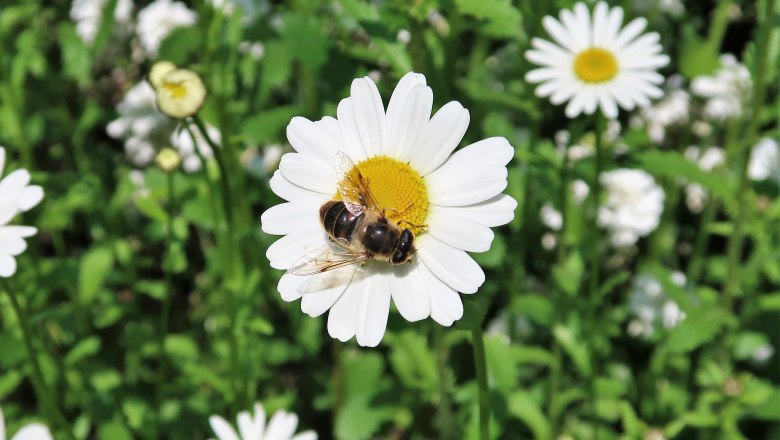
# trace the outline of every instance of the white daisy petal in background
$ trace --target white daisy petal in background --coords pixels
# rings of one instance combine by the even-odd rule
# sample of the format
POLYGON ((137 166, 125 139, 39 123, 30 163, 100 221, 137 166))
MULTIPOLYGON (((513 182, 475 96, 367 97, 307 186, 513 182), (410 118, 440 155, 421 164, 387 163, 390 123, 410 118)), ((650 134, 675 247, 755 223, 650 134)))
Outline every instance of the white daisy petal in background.
MULTIPOLYGON (((9 440, 52 440, 53 438, 49 430, 45 425, 38 423, 33 423, 25 426, 18 430, 9 440)), ((7 438, 4 415, 1 407, 0 409, 0 440, 6 440, 7 438)))
MULTIPOLYGON (((26 250, 27 245, 25 239, 38 233, 35 227, 10 225, 9 224, 15 215, 29 210, 36 206, 42 199, 44 195, 42 187, 35 185, 29 185, 31 177, 27 170, 21 169, 12 172, 0 180, 0 277, 6 278, 15 274, 17 266, 15 258, 26 250)), ((5 149, 0 146, 0 177, 2 177, 5 163, 5 149)))
POLYGON ((469 112, 456 102, 447 103, 431 118, 433 95, 423 75, 411 72, 401 79, 391 97, 386 111, 374 82, 367 77, 354 80, 350 97, 342 100, 337 109, 338 119, 327 117, 315 122, 299 117, 293 118, 287 129, 288 140, 297 153, 286 153, 270 182, 273 191, 288 202, 266 210, 261 219, 263 232, 284 236, 269 247, 267 255, 273 268, 288 269, 305 255, 329 245, 329 240, 319 220, 319 210, 323 203, 336 197, 338 184, 334 170, 334 159, 339 151, 349 156, 369 182, 370 187, 391 222, 405 221, 414 235, 416 252, 407 264, 395 265, 372 259, 362 266, 353 266, 312 276, 282 275, 278 288, 285 302, 301 299, 302 312, 317 317, 330 309, 327 328, 331 336, 344 342, 354 337, 361 346, 377 346, 385 333, 391 299, 406 320, 415 321, 430 317, 446 327, 462 317, 463 305, 458 293, 475 293, 486 278, 483 271, 466 252, 483 252, 489 249, 493 238, 490 228, 511 222, 517 202, 502 192, 507 185, 507 164, 515 153, 505 138, 489 138, 468 146, 452 154, 465 133, 469 122, 469 112))
POLYGON ((691 82, 691 90, 694 95, 706 99, 704 110, 704 116, 711 120, 718 121, 738 117, 743 113, 744 102, 752 87, 752 79, 746 66, 738 61, 732 54, 723 54, 720 58, 721 66, 714 74, 696 77, 691 82))
POLYGON ((605 2, 599 2, 591 15, 585 4, 580 2, 572 10, 561 10, 558 20, 550 16, 543 18, 543 25, 555 43, 535 37, 532 41, 533 49, 526 51, 526 59, 542 67, 528 72, 525 79, 532 83, 539 83, 535 93, 541 97, 548 97, 553 104, 568 102, 565 114, 571 119, 582 113, 591 114, 598 108, 607 118, 617 118, 618 106, 626 110, 648 106, 651 99, 660 98, 663 94, 658 85, 663 82, 663 77, 655 71, 669 63, 669 57, 661 54, 660 35, 654 32, 640 35, 647 23, 643 17, 635 19, 622 29, 623 9, 619 7, 609 8, 605 2))
POLYGON ((170 0, 155 0, 138 13, 138 19, 136 27, 136 33, 140 39, 141 45, 149 58, 155 58, 161 43, 175 28, 191 26, 197 22, 197 14, 188 8, 184 3, 170 0))
MULTIPOLYGON (((703 171, 710 172, 725 162, 725 154, 724 150, 718 147, 709 147, 702 150, 694 145, 686 149, 685 154, 686 159, 696 163, 703 171)), ((699 184, 695 183, 686 183, 685 188, 685 202, 691 212, 696 213, 701 213, 709 200, 709 196, 707 190, 699 184)))
POLYGON ((769 138, 763 138, 752 149, 747 171, 749 179, 757 181, 772 179, 780 185, 780 146, 777 140, 769 138))
MULTIPOLYGON (((75 22, 77 34, 88 45, 92 44, 100 28, 104 8, 109 4, 108 0, 73 0, 71 4, 70 13, 71 19, 75 22)), ((132 16, 133 3, 132 0, 117 0, 113 14, 113 29, 124 29, 129 27, 132 16)))
POLYGON ((600 174, 600 181, 605 190, 606 198, 598 212, 598 221, 600 226, 604 227, 609 231, 612 243, 617 247, 623 247, 635 244, 639 238, 648 235, 657 228, 663 211, 665 194, 663 190, 646 171, 635 169, 617 169, 600 174))
POLYGON ((317 434, 310 430, 294 435, 298 424, 298 417, 294 414, 284 411, 277 411, 266 424, 266 415, 263 406, 259 403, 254 403, 254 415, 247 411, 240 412, 237 417, 238 432, 234 429, 232 425, 220 416, 215 415, 210 417, 209 422, 218 440, 317 440, 317 434))
MULTIPOLYGON (((170 137, 170 144, 175 147, 181 156, 182 162, 182 169, 186 172, 191 173, 199 171, 202 167, 201 161, 195 149, 196 147, 205 160, 213 157, 213 152, 207 141, 199 130, 193 130, 194 137, 196 142, 194 142, 188 131, 183 128, 179 128, 172 133, 170 137)), ((221 142, 221 134, 219 130, 209 124, 205 124, 208 136, 219 146, 221 142)))

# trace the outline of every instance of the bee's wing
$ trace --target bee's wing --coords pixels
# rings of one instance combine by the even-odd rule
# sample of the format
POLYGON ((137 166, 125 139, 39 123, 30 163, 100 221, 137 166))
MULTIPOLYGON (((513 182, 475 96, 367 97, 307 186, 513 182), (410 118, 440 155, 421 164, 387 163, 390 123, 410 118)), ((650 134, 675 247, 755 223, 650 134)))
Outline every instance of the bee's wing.
POLYGON ((370 189, 368 181, 362 174, 352 160, 342 151, 338 151, 335 157, 335 165, 336 177, 338 184, 338 190, 347 209, 355 216, 361 215, 366 209, 374 211, 378 214, 383 214, 383 210, 370 189))
POLYGON ((356 265, 370 258, 367 254, 351 252, 343 243, 336 246, 329 246, 309 252, 298 260, 288 271, 290 274, 301 276, 314 275, 351 265, 356 265))

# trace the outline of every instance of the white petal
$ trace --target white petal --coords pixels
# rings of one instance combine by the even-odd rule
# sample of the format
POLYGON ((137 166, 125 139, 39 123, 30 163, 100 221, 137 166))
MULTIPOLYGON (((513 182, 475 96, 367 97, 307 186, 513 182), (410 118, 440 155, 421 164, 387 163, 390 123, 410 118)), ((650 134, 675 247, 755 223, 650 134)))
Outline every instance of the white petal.
POLYGON ((438 211, 434 208, 428 216, 427 221, 430 234, 442 242, 447 244, 455 248, 471 252, 485 252, 490 249, 494 234, 489 227, 470 219, 451 215, 446 212, 438 211))
POLYGON ((351 88, 351 96, 356 120, 356 124, 363 148, 367 157, 383 154, 384 150, 383 145, 383 141, 385 137, 386 120, 383 103, 380 95, 375 83, 368 77, 358 78, 353 80, 351 88))
POLYGON ((453 322, 463 317, 463 304, 459 294, 440 281, 435 276, 431 279, 427 279, 431 293, 431 316, 435 321, 444 326, 451 326, 453 322))
POLYGON ((428 190, 430 203, 444 206, 462 206, 481 202, 495 196, 503 191, 507 185, 507 170, 505 166, 495 165, 485 165, 466 168, 444 166, 424 178, 428 190))
POLYGON ((52 436, 49 430, 45 425, 38 423, 33 423, 24 427, 17 432, 10 440, 52 440, 52 436))
POLYGON ((455 290, 464 293, 475 293, 485 280, 484 273, 477 263, 465 252, 445 244, 428 234, 423 234, 417 239, 418 245, 418 253, 422 261, 435 276, 455 290))
POLYGON ((238 429, 240 436, 242 440, 251 439, 257 439, 262 438, 258 435, 257 428, 248 411, 243 411, 238 414, 237 419, 238 429))
POLYGON ((605 2, 599 2, 594 9, 593 18, 593 45, 597 47, 602 47, 605 33, 608 31, 608 17, 609 9, 605 2))
POLYGON ((284 301, 289 302, 299 299, 302 295, 300 287, 306 281, 306 277, 294 275, 289 273, 285 273, 281 277, 277 286, 277 290, 279 291, 281 297, 284 301))
POLYGON ((292 183, 283 176, 279 170, 276 170, 269 182, 271 188, 273 192, 284 200, 293 201, 323 200, 323 196, 328 197, 332 197, 335 192, 331 194, 326 194, 308 190, 292 183))
POLYGON ((616 102, 614 98, 609 94, 608 90, 603 90, 598 94, 599 105, 602 111, 607 118, 611 119, 615 119, 618 115, 618 111, 616 102))
POLYGON ((330 336, 343 342, 345 342, 355 336, 357 323, 359 318, 358 313, 361 301, 362 289, 362 285, 365 280, 358 278, 349 285, 341 296, 330 309, 328 320, 328 332, 330 336))
POLYGON ((328 163, 318 160, 316 156, 307 155, 298 153, 288 153, 283 155, 280 162, 279 169, 284 177, 292 183, 296 185, 309 190, 326 194, 335 194, 336 190, 336 177, 332 163, 328 163))
POLYGON ((309 227, 311 228, 302 229, 282 237, 269 246, 266 255, 270 262, 271 267, 284 270, 288 269, 301 258, 308 253, 325 245, 325 234, 321 227, 309 227))
POLYGON ((33 185, 32 186, 28 186, 20 190, 17 197, 17 202, 21 211, 25 212, 38 205, 45 195, 41 186, 33 185))
POLYGON ((640 17, 631 21, 619 34, 612 44, 612 48, 618 50, 635 39, 645 28, 647 24, 647 19, 640 17))
POLYGON ((364 279, 361 295, 362 299, 358 313, 358 318, 356 330, 356 337, 358 344, 362 346, 373 347, 377 346, 384 335, 387 325, 391 295, 389 283, 386 272, 380 272, 364 279))
POLYGON ((352 98, 346 98, 341 100, 337 108, 338 122, 344 143, 341 149, 348 156, 356 163, 357 163, 367 158, 367 154, 363 147, 359 130, 356 121, 354 105, 352 98))
POLYGON ((301 286, 300 291, 303 295, 301 306, 301 310, 306 314, 312 317, 320 316, 334 305, 354 278, 356 267, 346 267, 326 272, 308 277, 309 279, 301 286), (317 283, 316 289, 310 286, 317 283))
POLYGON ((431 172, 444 162, 461 141, 468 127, 469 121, 469 112, 460 103, 453 101, 444 105, 421 130, 416 141, 415 153, 411 159, 410 164, 423 176, 431 172))
POLYGON ((0 253, 7 255, 14 256, 21 255, 27 247, 25 240, 19 236, 6 230, 10 227, 2 227, 0 230, 0 253))
MULTIPOLYGON (((0 406, 0 440, 6 440, 6 432, 4 416, 0 406)), ((4 168, 5 154, 5 149, 2 147, 0 147, 0 176, 2 176, 3 166, 4 168)))
MULTIPOLYGON (((399 147, 405 147, 401 142, 402 138, 410 136, 400 131, 402 117, 408 118, 406 114, 412 107, 406 102, 410 99, 412 90, 418 88, 418 86, 426 86, 426 80, 424 75, 413 72, 409 72, 401 78, 394 90, 389 102, 386 113, 387 129, 385 133, 385 141, 386 153, 396 150, 396 154, 390 156, 398 158, 397 152, 399 147)), ((425 123, 430 117, 430 110, 429 108, 425 123)), ((415 137, 411 137, 412 142, 415 137)))
POLYGON ((403 103, 404 107, 395 115, 391 126, 388 118, 388 127, 387 140, 385 146, 386 151, 392 152, 391 156, 400 161, 409 163, 413 155, 415 143, 420 131, 430 121, 433 99, 433 94, 430 87, 418 84, 414 86, 403 103))
POLYGON ((219 440, 240 440, 237 433, 230 425, 226 420, 219 416, 211 416, 209 419, 210 426, 217 436, 219 440))
MULTIPOLYGON (((2 177, 4 169, 6 157, 6 152, 4 147, 0 147, 0 177, 2 177)), ((5 439, 4 432, 4 426, 3 424, 2 413, 0 410, 0 426, 3 430, 1 432, 0 430, 0 434, 4 435, 0 435, 0 439, 5 439)))
POLYGON ((323 159, 332 161, 336 154, 341 148, 340 131, 339 138, 334 138, 328 131, 324 130, 322 124, 317 124, 303 117, 294 117, 287 127, 287 138, 293 148, 299 153, 314 155, 323 159))
POLYGON ((483 202, 470 205, 453 207, 446 207, 435 205, 431 207, 431 212, 435 211, 445 215, 461 217, 470 219, 489 227, 494 227, 503 225, 509 223, 514 217, 514 212, 518 205, 515 199, 505 194, 500 194, 483 202))
POLYGON ((17 267, 16 262, 14 258, 8 255, 0 254, 0 277, 9 277, 15 274, 17 267))
POLYGON ((258 434, 257 439, 264 440, 264 433, 265 429, 266 417, 265 411, 261 403, 254 403, 254 425, 256 426, 258 434))
POLYGON ((507 140, 502 137, 492 137, 477 142, 463 148, 452 155, 436 172, 446 168, 451 168, 454 170, 460 170, 470 167, 489 165, 493 165, 506 166, 514 156, 514 150, 507 140))
POLYGON ((529 71, 525 77, 526 81, 533 83, 537 83, 542 82, 561 77, 561 69, 554 67, 545 67, 529 71))
POLYGON ((268 424, 267 428, 266 439, 272 439, 287 440, 292 437, 297 427, 298 421, 297 415, 280 410, 275 413, 271 418, 268 424))
POLYGON ((16 195, 16 192, 27 185, 30 181, 31 177, 29 172, 23 168, 12 172, 0 181, 0 200, 6 200, 16 195))
POLYGON ((624 14, 623 7, 617 6, 611 9, 609 13, 609 17, 602 34, 601 46, 609 49, 613 49, 612 45, 612 41, 614 41, 620 30, 624 14))
POLYGON ((567 28, 564 27, 559 21, 554 18, 549 16, 545 16, 542 21, 543 26, 550 36, 560 45, 572 52, 577 52, 579 45, 575 42, 573 37, 567 28))
POLYGON ((430 314, 430 296, 424 282, 424 276, 423 271, 430 273, 429 269, 416 258, 411 264, 406 264, 396 270, 395 273, 389 276, 390 290, 393 300, 401 316, 410 322, 415 322, 427 318, 430 314))
POLYGON ((317 434, 314 431, 310 430, 309 431, 305 431, 298 434, 291 439, 293 440, 317 440, 318 438, 317 434))
POLYGON ((319 208, 326 199, 324 196, 322 201, 308 202, 289 202, 276 205, 270 208, 263 213, 260 220, 262 230, 267 234, 280 235, 288 234, 300 229, 319 225, 319 208))

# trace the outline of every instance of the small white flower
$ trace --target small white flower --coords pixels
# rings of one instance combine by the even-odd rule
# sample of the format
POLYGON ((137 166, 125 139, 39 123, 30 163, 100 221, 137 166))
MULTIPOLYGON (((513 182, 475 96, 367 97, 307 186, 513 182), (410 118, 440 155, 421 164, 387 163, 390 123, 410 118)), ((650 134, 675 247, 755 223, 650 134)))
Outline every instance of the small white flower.
POLYGON ((156 148, 168 143, 168 137, 173 127, 173 123, 156 109, 154 89, 145 81, 141 82, 129 89, 117 107, 119 117, 108 124, 106 130, 109 136, 116 139, 123 139, 126 154, 133 164, 140 167, 146 166, 152 162, 156 154, 156 148))
POLYGON ((234 14, 237 9, 241 10, 242 18, 242 24, 246 25, 252 22, 256 17, 258 13, 258 10, 254 1, 252 0, 210 0, 212 7, 226 16, 230 16, 234 14))
POLYGON ((720 57, 721 66, 713 75, 695 77, 691 83, 691 90, 694 94, 707 100, 704 109, 704 116, 712 120, 720 121, 731 118, 739 117, 743 111, 744 102, 752 87, 752 82, 750 74, 747 68, 736 60, 732 54, 725 54, 720 57))
MULTIPOLYGON (((677 303, 667 297, 659 280, 653 275, 645 273, 634 278, 628 300, 629 309, 636 318, 629 324, 628 330, 631 335, 647 337, 652 336, 659 325, 666 329, 671 329, 680 323, 686 316, 677 303)), ((675 271, 670 278, 673 283, 682 287, 687 281, 683 273, 675 271)))
MULTIPOLYGON (((702 151, 698 147, 692 146, 685 150, 685 157, 689 160, 696 163, 704 171, 710 172, 711 171, 725 162, 725 152, 720 147, 708 147, 702 151)), ((685 188, 686 204, 691 212, 696 213, 701 213, 708 200, 708 194, 705 188, 699 184, 695 183, 686 183, 685 188)))
POLYGON ((758 181, 766 180, 771 178, 780 184, 780 146, 776 140, 769 138, 763 138, 752 149, 748 166, 748 177, 753 180, 758 181))
POLYGON ((399 43, 401 43, 405 45, 409 43, 411 40, 411 34, 409 30, 405 29, 400 29, 397 34, 396 39, 399 43))
POLYGON ((571 184, 574 204, 581 205, 589 193, 589 185, 584 181, 580 179, 576 179, 571 182, 571 184))
MULTIPOLYGON (((198 171, 203 167, 195 149, 196 147, 205 160, 213 157, 213 152, 207 141, 198 129, 192 129, 196 141, 194 142, 188 131, 182 128, 173 132, 170 137, 170 142, 172 146, 176 148, 181 156, 182 164, 182 168, 185 172, 192 173, 198 171)), ((218 129, 206 123, 206 131, 211 140, 218 146, 221 142, 221 134, 218 129)))
POLYGON ((310 430, 294 435, 298 425, 298 418, 295 414, 280 410, 274 414, 266 426, 266 416, 263 406, 259 403, 255 403, 253 415, 246 411, 240 412, 237 417, 238 432, 223 417, 216 415, 211 416, 209 420, 212 429, 219 440, 317 440, 318 436, 314 431, 310 430))
POLYGON ((263 58, 265 54, 265 46, 260 42, 242 41, 239 45, 239 52, 243 54, 247 54, 255 60, 259 60, 263 58))
MULTIPOLYGON (((71 19, 76 23, 76 29, 77 33, 84 42, 89 45, 93 43, 101 24, 103 11, 109 0, 73 0, 71 4, 70 15, 71 19)), ((133 4, 132 0, 118 0, 115 7, 113 17, 114 19, 113 28, 124 28, 128 27, 130 23, 133 4)))
POLYGON ((640 237, 648 235, 657 228, 664 206, 664 193, 662 188, 658 186, 652 176, 642 170, 634 169, 619 169, 603 173, 600 177, 600 182, 604 186, 607 197, 598 213, 598 223, 610 231, 612 243, 619 248, 635 244, 640 237))
MULTIPOLYGON (((21 428, 15 435, 10 438, 10 440, 52 440, 52 436, 49 430, 45 425, 38 423, 32 423, 21 428)), ((6 440, 7 437, 4 416, 1 407, 0 409, 0 440, 6 440)))
POLYGON ((281 158, 285 151, 280 145, 274 144, 264 148, 263 153, 262 163, 264 171, 268 173, 272 173, 276 169, 278 168, 281 158))
POLYGON ((153 66, 149 76, 149 80, 155 90, 157 107, 165 114, 174 118, 183 118, 191 116, 197 113, 204 103, 207 93, 204 83, 198 74, 190 70, 178 68, 168 61, 160 61, 153 66))
POLYGON ((142 46, 150 58, 155 58, 161 43, 175 28, 191 26, 197 22, 197 14, 188 8, 184 3, 171 0, 156 0, 138 12, 138 21, 136 27, 136 32, 140 40, 142 46))
POLYGON ((513 217, 518 202, 502 193, 507 185, 507 164, 515 154, 507 139, 496 137, 482 140, 451 154, 461 141, 469 123, 469 112, 458 102, 447 103, 431 118, 433 95, 423 75, 411 72, 404 76, 394 90, 386 111, 375 83, 366 77, 353 80, 350 97, 341 101, 337 110, 338 119, 326 117, 316 123, 300 117, 293 118, 287 130, 288 141, 297 152, 285 154, 270 183, 273 192, 289 202, 275 206, 264 212, 261 219, 263 232, 284 236, 268 247, 267 255, 273 268, 288 270, 304 256, 330 246, 331 242, 320 223, 319 207, 336 197, 342 183, 334 171, 334 160, 340 151, 357 163, 347 174, 362 173, 380 207, 387 208, 386 217, 391 222, 402 222, 414 235, 415 252, 409 263, 394 265, 370 257, 363 266, 351 265, 341 273, 337 270, 309 276, 283 275, 277 287, 285 301, 301 300, 302 311, 311 316, 319 316, 329 310, 328 333, 343 342, 355 337, 359 345, 377 346, 385 333, 391 298, 404 318, 412 322, 430 317, 441 325, 450 326, 463 315, 463 304, 458 292, 474 294, 485 280, 485 273, 467 252, 485 252, 490 248, 494 235, 490 228, 508 223, 513 217), (312 286, 321 290, 311 294, 312 286))
POLYGON ((544 249, 548 250, 552 250, 556 248, 557 244, 557 238, 555 234, 550 232, 547 232, 542 235, 542 245, 544 249))
POLYGON ((667 93, 664 99, 649 107, 644 108, 641 113, 641 117, 645 123, 649 139, 656 143, 662 143, 666 136, 666 131, 667 127, 686 123, 689 118, 689 111, 690 97, 687 91, 681 88, 681 77, 677 76, 672 76, 667 82, 667 93))
POLYGON ((771 344, 765 344, 755 349, 751 355, 751 360, 756 363, 762 364, 768 361, 773 355, 775 350, 771 344))
POLYGON ((540 213, 540 217, 543 224, 549 228, 555 231, 559 231, 562 227, 563 221, 561 213, 556 209, 548 202, 541 207, 540 213))
POLYGON ((0 277, 6 278, 15 274, 17 267, 15 258, 26 250, 27 245, 24 239, 37 234, 37 229, 29 226, 8 225, 15 215, 27 211, 39 204, 44 195, 43 189, 36 185, 29 185, 31 174, 25 169, 16 170, 3 177, 6 153, 4 148, 0 147, 0 203, 0 277))
POLYGON ((662 92, 657 86, 663 82, 663 77, 655 70, 667 65, 670 59, 661 53, 660 36, 654 32, 639 36, 648 23, 643 17, 635 19, 622 29, 623 11, 621 7, 609 8, 605 2, 598 2, 592 15, 582 1, 574 5, 573 10, 561 10, 558 20, 550 16, 544 17, 542 24, 557 44, 538 38, 532 40, 533 49, 526 52, 526 59, 543 67, 530 71, 526 76, 526 81, 542 84, 535 90, 538 97, 549 97, 553 104, 561 104, 567 101, 566 114, 571 119, 582 113, 593 114, 598 107, 604 115, 614 120, 618 114, 618 105, 628 111, 637 106, 649 106, 651 98, 661 98, 662 92))

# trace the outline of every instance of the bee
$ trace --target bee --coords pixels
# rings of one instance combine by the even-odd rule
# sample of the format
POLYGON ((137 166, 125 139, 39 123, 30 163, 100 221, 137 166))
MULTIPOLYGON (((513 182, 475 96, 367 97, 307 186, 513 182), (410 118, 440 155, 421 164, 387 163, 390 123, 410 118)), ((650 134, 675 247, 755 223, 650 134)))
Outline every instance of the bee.
POLYGON ((319 213, 320 221, 329 239, 329 245, 322 249, 316 250, 300 259, 288 272, 297 275, 312 275, 352 265, 362 264, 371 259, 387 262, 392 265, 399 265, 410 261, 416 250, 414 246, 414 235, 410 229, 401 227, 402 224, 414 225, 405 220, 401 220, 395 223, 387 218, 386 213, 395 209, 380 206, 370 188, 368 181, 351 159, 340 150, 335 157, 336 176, 341 200, 329 200, 320 207, 319 213))

